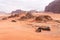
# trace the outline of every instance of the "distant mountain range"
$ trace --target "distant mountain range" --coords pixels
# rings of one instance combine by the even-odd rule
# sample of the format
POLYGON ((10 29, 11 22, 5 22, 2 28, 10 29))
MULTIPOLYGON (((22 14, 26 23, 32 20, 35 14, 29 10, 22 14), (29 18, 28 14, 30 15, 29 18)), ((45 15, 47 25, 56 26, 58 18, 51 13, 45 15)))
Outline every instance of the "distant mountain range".
POLYGON ((17 11, 12 11, 11 14, 20 13, 38 13, 40 11, 32 10, 28 11, 20 10, 15 10, 17 11))
POLYGON ((0 14, 6 14, 6 12, 0 11, 0 14))

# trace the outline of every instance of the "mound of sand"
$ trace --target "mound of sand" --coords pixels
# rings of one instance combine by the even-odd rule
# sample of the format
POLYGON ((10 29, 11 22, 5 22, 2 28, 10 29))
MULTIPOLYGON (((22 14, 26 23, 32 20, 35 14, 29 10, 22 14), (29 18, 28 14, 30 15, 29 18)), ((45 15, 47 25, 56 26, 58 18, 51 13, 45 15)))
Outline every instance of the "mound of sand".
MULTIPOLYGON (((0 40, 60 40, 60 23, 53 22, 55 19, 60 19, 60 14, 49 14, 47 15, 47 13, 45 13, 45 15, 43 13, 41 14, 39 13, 39 14, 36 13, 35 15, 33 14, 33 15, 30 14, 22 14, 20 16, 17 17, 16 14, 15 15, 12 15, 12 16, 10 15, 10 16, 6 17, 7 19, 5 19, 5 16, 3 20, 0 20, 0 40), (26 21, 21 21, 17 19, 20 19, 21 17, 23 17, 22 19, 30 19, 30 21, 27 20, 26 21), (32 19, 40 22, 43 21, 43 23, 37 23, 38 22, 32 21, 32 19), (41 32, 38 33, 38 32, 35 31, 40 31, 40 28, 37 28, 41 26, 42 29, 41 32), (51 29, 51 31, 43 31, 43 29, 45 30, 50 30, 51 29), (45 21, 50 21, 50 22, 47 23, 45 21), (38 17, 37 15, 39 15, 38 17), (53 21, 51 21, 52 19, 53 21), (27 17, 29 17, 27 18, 27 17), (31 18, 33 18, 31 19, 31 18), (37 27, 37 26, 39 26, 37 27), (34 16, 33 15, 34 15, 34 16), (23 16, 24 16, 24 17, 23 16), (44 27, 43 27, 44 26, 44 27), (43 27, 43 28, 42 27, 43 27)), ((60 22, 56 20, 57 22, 60 22)))

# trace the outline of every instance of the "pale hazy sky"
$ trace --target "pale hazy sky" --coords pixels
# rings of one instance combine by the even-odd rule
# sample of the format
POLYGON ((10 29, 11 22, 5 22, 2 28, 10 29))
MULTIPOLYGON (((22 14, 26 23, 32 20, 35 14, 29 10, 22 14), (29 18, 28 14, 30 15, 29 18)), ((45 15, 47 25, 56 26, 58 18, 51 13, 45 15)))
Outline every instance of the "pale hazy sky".
POLYGON ((38 10, 43 11, 46 5, 47 5, 54 0, 0 0, 0 11, 10 12, 17 9, 29 10, 33 9, 31 10, 38 10))

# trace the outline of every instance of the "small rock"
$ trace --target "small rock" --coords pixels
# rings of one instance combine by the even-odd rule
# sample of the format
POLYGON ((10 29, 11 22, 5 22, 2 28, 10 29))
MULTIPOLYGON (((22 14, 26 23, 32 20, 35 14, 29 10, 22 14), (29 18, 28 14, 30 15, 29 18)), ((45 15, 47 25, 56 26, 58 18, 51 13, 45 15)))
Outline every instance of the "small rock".
POLYGON ((12 20, 12 22, 17 22, 14 20, 12 20))

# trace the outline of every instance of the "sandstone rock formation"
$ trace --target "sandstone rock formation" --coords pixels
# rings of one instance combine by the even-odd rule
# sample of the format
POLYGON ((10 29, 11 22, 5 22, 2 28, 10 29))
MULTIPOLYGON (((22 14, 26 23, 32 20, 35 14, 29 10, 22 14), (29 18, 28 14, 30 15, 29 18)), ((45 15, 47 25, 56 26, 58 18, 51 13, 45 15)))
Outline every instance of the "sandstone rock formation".
POLYGON ((42 15, 40 16, 39 16, 35 18, 36 22, 43 22, 52 21, 53 20, 50 16, 46 15, 42 15))
POLYGON ((47 6, 46 5, 45 11, 48 12, 59 13, 60 13, 60 0, 56 0, 52 2, 47 6))
POLYGON ((25 16, 23 16, 18 20, 24 20, 33 18, 35 17, 31 14, 33 13, 27 12, 25 16))

